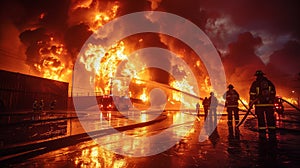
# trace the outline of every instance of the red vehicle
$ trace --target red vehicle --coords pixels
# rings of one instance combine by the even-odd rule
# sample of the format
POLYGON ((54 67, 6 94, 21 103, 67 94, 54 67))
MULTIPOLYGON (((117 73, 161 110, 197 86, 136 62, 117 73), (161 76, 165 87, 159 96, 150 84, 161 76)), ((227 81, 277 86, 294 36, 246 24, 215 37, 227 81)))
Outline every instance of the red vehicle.
POLYGON ((99 102, 100 106, 100 109, 106 111, 108 111, 117 110, 117 109, 114 103, 113 96, 109 95, 105 95, 101 97, 100 100, 100 104, 99 102))
POLYGON ((106 96, 101 97, 100 102, 100 109, 106 111, 110 111, 125 110, 129 110, 130 104, 130 99, 128 97, 122 96, 123 97, 108 95, 104 95, 106 96))
POLYGON ((284 111, 283 100, 282 101, 281 97, 277 96, 275 97, 274 108, 275 112, 276 112, 281 115, 282 115, 284 111))

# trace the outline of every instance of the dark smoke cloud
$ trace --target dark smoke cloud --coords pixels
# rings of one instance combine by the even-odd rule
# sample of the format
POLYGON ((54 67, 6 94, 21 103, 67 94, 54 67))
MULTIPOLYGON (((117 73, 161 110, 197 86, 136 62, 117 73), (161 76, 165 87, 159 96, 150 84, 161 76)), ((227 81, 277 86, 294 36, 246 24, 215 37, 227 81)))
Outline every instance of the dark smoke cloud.
POLYGON ((3 1, 1 7, 2 15, 1 17, 9 18, 17 27, 21 29, 25 29, 29 26, 46 27, 49 29, 53 29, 59 31, 64 27, 66 27, 69 5, 70 1, 52 0, 45 0, 41 1, 31 0, 12 0, 8 1, 3 1), (40 15, 44 12, 45 17, 41 20, 40 15))
MULTIPOLYGON (((70 53, 73 57, 73 59, 75 59, 75 57, 79 52, 81 48, 85 42, 89 37, 92 33, 93 32, 89 30, 89 26, 85 24, 81 23, 82 24, 72 26, 66 31, 65 36, 64 38, 66 47, 70 53)), ((72 60, 74 61, 76 60, 72 60)))
POLYGON ((27 30, 21 33, 19 37, 22 43, 26 45, 27 49, 26 51, 27 59, 27 64, 31 65, 32 64, 35 62, 37 62, 41 59, 39 50, 42 48, 47 47, 47 46, 50 41, 50 36, 48 35, 47 34, 45 29, 41 28, 31 31, 32 30, 27 30), (40 41, 42 43, 37 43, 40 41))
POLYGON ((296 41, 288 41, 284 46, 284 47, 276 51, 272 54, 270 58, 270 62, 267 66, 267 70, 266 73, 270 75, 269 76, 275 80, 277 84, 281 87, 283 93, 286 93, 292 91, 290 90, 295 90, 300 91, 300 81, 299 77, 300 67, 300 43, 296 41))
MULTIPOLYGON (((67 24, 68 10, 70 1, 50 0, 41 1, 29 0, 12 0, 10 1, 1 1, 1 20, 8 20, 15 28, 15 29, 19 30, 19 34, 9 34, 8 37, 13 38, 18 37, 20 42, 26 47, 25 52, 26 56, 26 64, 32 67, 37 63, 38 65, 41 61, 41 54, 48 55, 56 50, 55 46, 51 46, 50 42, 50 38, 54 36, 57 41, 62 41, 64 33, 67 28, 67 24), (50 48, 49 51, 42 48, 50 48)), ((49 59, 54 61, 53 67, 57 65, 61 62, 59 60, 48 57, 47 60, 50 61, 49 59)), ((6 59, 2 54, 1 56, 5 60, 11 59, 10 57, 19 57, 19 53, 15 53, 6 59)), ((9 31, 6 31, 8 25, 3 24, 1 28, 1 32, 5 32, 9 33, 9 31)), ((5 45, 2 44, 5 43, 6 39, 0 39, 1 47, 5 45)), ((22 61, 24 58, 20 57, 20 58, 15 60, 17 63, 22 61)), ((26 71, 22 73, 29 73, 26 71)), ((17 48, 21 46, 15 46, 17 48)), ((12 64, 11 67, 15 67, 12 64)), ((36 68, 30 68, 32 70, 36 68)), ((21 69, 19 71, 23 72, 21 69)))
POLYGON ((270 61, 266 66, 262 61, 255 53, 257 47, 263 45, 262 41, 260 37, 254 37, 250 32, 246 32, 239 35, 237 41, 233 42, 229 44, 229 53, 223 57, 223 62, 225 67, 228 83, 231 83, 237 86, 237 90, 239 90, 243 97, 247 97, 249 89, 250 84, 254 79, 254 74, 256 70, 263 70, 268 78, 272 80, 275 85, 277 86, 278 94, 282 95, 286 95, 289 90, 295 90, 300 83, 296 81, 298 72, 300 72, 299 64, 300 60, 300 44, 296 41, 290 41, 281 49, 273 52, 273 53, 270 57, 270 61))
POLYGON ((202 0, 202 5, 208 10, 215 11, 219 13, 224 13, 230 15, 234 22, 236 24, 242 27, 246 27, 253 30, 258 29, 263 29, 267 30, 272 33, 284 33, 288 32, 295 35, 299 38, 300 27, 300 23, 297 21, 300 15, 300 10, 299 12, 300 5, 299 1, 295 0, 286 1, 282 0, 271 0, 267 1, 253 0, 229 0, 225 1, 215 0, 202 0))
POLYGON ((259 62, 259 59, 255 53, 257 47, 261 46, 262 45, 262 41, 260 37, 254 37, 250 32, 246 32, 239 35, 236 42, 232 42, 228 47, 229 48, 228 51, 229 51, 228 55, 225 55, 225 59, 223 60, 230 62, 239 66, 243 66, 247 64, 251 64, 259 62))
POLYGON ((146 10, 150 10, 151 8, 151 3, 149 1, 145 0, 125 0, 127 1, 122 1, 120 5, 121 5, 121 7, 119 11, 120 15, 123 15, 135 12, 145 11, 146 10))
POLYGON ((271 55, 270 60, 270 65, 273 65, 283 72, 286 73, 292 72, 295 75, 300 72, 300 43, 296 41, 290 41, 286 43, 282 49, 276 51, 271 55))
POLYGON ((243 96, 246 96, 248 93, 249 86, 256 70, 260 69, 264 70, 265 65, 263 63, 261 59, 257 56, 255 52, 257 47, 261 46, 262 42, 260 37, 254 37, 250 32, 246 32, 239 35, 236 41, 229 44, 228 48, 229 48, 228 53, 223 58, 223 62, 228 82, 232 84, 238 86, 235 88, 241 92, 243 96))

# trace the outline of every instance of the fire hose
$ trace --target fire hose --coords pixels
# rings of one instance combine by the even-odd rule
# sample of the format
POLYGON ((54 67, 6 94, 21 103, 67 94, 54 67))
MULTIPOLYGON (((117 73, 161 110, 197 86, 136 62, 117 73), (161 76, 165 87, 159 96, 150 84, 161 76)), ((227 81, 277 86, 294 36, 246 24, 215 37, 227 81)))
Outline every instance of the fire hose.
MULTIPOLYGON (((246 109, 247 111, 244 112, 248 112, 249 109, 248 108, 240 98, 239 100, 246 109)), ((257 118, 255 114, 251 112, 251 109, 250 112, 255 118, 257 118)), ((241 111, 245 111, 240 109, 239 109, 241 111)))
POLYGON ((282 99, 282 101, 287 103, 294 108, 299 112, 300 112, 300 109, 291 103, 284 99, 280 98, 281 101, 282 99))
MULTIPOLYGON (((238 128, 245 120, 249 114, 250 113, 255 116, 251 111, 252 108, 254 104, 258 99, 256 99, 249 104, 249 108, 247 109, 247 106, 240 100, 241 101, 243 105, 247 110, 246 114, 244 116, 240 122, 236 125, 236 128, 238 128)), ((300 112, 300 109, 291 103, 284 99, 280 98, 283 102, 285 102, 294 108, 299 112, 300 112)))
POLYGON ((249 107, 246 113, 242 119, 236 126, 237 129, 245 120, 249 114, 250 113, 252 113, 254 115, 251 111, 252 108, 255 102, 259 100, 257 99, 256 99, 250 103, 249 106, 249 107))

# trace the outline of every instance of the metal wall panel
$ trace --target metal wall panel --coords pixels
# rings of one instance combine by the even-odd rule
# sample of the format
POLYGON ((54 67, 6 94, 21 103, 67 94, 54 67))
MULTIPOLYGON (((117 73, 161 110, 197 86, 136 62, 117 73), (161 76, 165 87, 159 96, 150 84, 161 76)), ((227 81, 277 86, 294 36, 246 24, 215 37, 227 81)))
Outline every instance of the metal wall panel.
POLYGON ((45 110, 50 110, 50 104, 53 100, 57 101, 56 105, 56 109, 60 109, 62 110, 67 109, 68 99, 68 83, 38 77, 0 70, 0 100, 3 107, 0 108, 1 111, 14 111, 31 110, 34 99, 39 101, 43 99, 45 103, 45 110))

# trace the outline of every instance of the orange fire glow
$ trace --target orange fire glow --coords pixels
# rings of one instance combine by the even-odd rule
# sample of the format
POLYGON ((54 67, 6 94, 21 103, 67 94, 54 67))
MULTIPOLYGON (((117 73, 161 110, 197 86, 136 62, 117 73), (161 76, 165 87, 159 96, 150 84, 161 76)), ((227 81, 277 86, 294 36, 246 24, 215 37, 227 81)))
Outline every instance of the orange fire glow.
MULTIPOLYGON (((179 81, 180 80, 176 80, 170 83, 170 86, 181 91, 183 91, 191 94, 196 95, 196 94, 193 89, 193 86, 191 86, 186 78, 183 78, 183 79, 179 81)), ((181 92, 173 91, 172 92, 172 96, 173 100, 178 101, 179 101, 185 105, 185 106, 190 107, 194 107, 189 101, 185 100, 182 93, 181 92)))
MULTIPOLYGON (((50 79, 62 81, 71 83, 72 65, 73 67, 70 57, 67 50, 64 45, 60 42, 55 37, 51 37, 49 42, 39 41, 38 44, 43 46, 39 51, 40 59, 38 62, 34 63, 33 68, 40 73, 42 77, 50 79)), ((109 21, 115 18, 120 7, 118 2, 109 2, 105 5, 97 1, 86 0, 84 1, 79 1, 73 2, 73 6, 69 14, 73 16, 69 21, 70 23, 85 22, 90 28, 94 32, 99 28, 109 21), (88 12, 81 13, 75 10, 84 11, 80 9, 85 9, 89 9, 88 12)), ((119 60, 123 60, 126 58, 121 54, 124 50, 124 44, 121 42, 113 46, 112 46, 107 56, 105 56, 108 60, 101 63, 101 67, 108 69, 106 70, 100 70, 100 63, 98 60, 104 56, 98 57, 91 57, 91 55, 96 54, 101 54, 106 53, 103 48, 96 46, 90 46, 91 49, 85 52, 90 56, 85 60, 86 69, 90 70, 93 69, 99 75, 104 75, 104 78, 112 77, 114 71, 109 64, 115 62, 117 63, 119 60), (111 54, 116 54, 118 57, 111 57, 111 54)), ((41 13, 38 18, 43 20, 47 13, 41 13)), ((109 90, 106 87, 105 90, 109 90)))
POLYGON ((119 3, 118 1, 105 3, 100 1, 94 1, 86 0, 88 1, 84 1, 73 4, 72 8, 69 12, 70 15, 75 15, 74 17, 70 18, 69 22, 72 23, 79 23, 84 22, 88 25, 89 25, 91 31, 95 32, 106 23, 110 21, 115 18, 120 7, 119 3), (85 11, 85 13, 81 13, 80 11, 85 11))
POLYGON ((111 6, 111 8, 104 12, 101 12, 97 13, 97 11, 94 15, 94 19, 92 23, 91 30, 94 32, 99 29, 99 27, 103 26, 106 23, 116 17, 117 12, 119 7, 119 5, 115 4, 111 6))
POLYGON ((72 64, 67 61, 68 60, 63 60, 67 58, 67 52, 63 44, 60 43, 55 41, 53 37, 51 37, 51 41, 50 42, 47 46, 40 49, 39 52, 40 57, 41 55, 41 60, 37 63, 34 64, 35 69, 42 74, 43 77, 46 78, 55 80, 64 81, 66 82, 70 80, 71 73, 72 71, 70 65, 72 64))
POLYGON ((140 96, 139 98, 144 102, 148 101, 148 97, 146 93, 146 88, 143 88, 143 92, 140 96))
POLYGON ((291 103, 292 104, 297 105, 298 104, 297 99, 288 97, 282 97, 283 99, 291 103))
POLYGON ((45 13, 41 13, 39 18, 42 19, 44 19, 45 15, 45 13))
MULTIPOLYGON (((96 92, 100 92, 102 94, 107 94, 110 92, 112 83, 113 81, 113 84, 119 83, 116 78, 115 80, 118 65, 120 62, 128 59, 128 56, 124 53, 125 47, 125 45, 122 41, 116 44, 115 44, 108 49, 103 48, 102 46, 90 44, 88 45, 88 49, 84 51, 83 55, 80 58, 80 62, 84 64, 87 71, 89 71, 95 73, 95 78, 90 82, 95 85, 95 90, 96 92)), ((123 73, 128 73, 128 76, 133 75, 135 74, 130 74, 131 71, 126 71, 123 73)))
MULTIPOLYGON (((79 56, 79 60, 84 66, 86 70, 95 74, 90 80, 90 84, 95 85, 95 92, 105 95, 110 94, 112 89, 117 90, 120 96, 135 96, 146 102, 148 99, 147 93, 145 89, 141 89, 137 91, 133 91, 134 95, 126 95, 125 91, 129 86, 125 87, 124 80, 127 81, 129 77, 130 82, 141 87, 147 87, 147 80, 149 80, 149 74, 139 73, 145 69, 145 64, 140 59, 132 59, 135 61, 128 61, 129 57, 126 52, 131 49, 128 44, 126 45, 124 41, 120 41, 107 48, 94 44, 88 44, 86 49, 79 56), (122 62, 122 68, 120 73, 118 67, 122 62), (139 71, 138 73, 137 67, 139 67, 139 71)), ((83 22, 88 25, 91 31, 95 32, 105 24, 117 17, 118 12, 120 5, 118 1, 105 3, 97 1, 86 0, 73 2, 72 6, 69 12, 70 17, 68 21, 70 25, 81 23, 83 22)), ((41 58, 40 62, 34 64, 35 69, 41 73, 46 78, 69 82, 71 82, 72 64, 67 58, 71 57, 66 55, 68 52, 63 44, 59 42, 55 37, 52 37, 50 44, 40 50, 40 54, 41 58)), ((174 81, 170 84, 171 87, 196 95, 194 89, 187 78, 183 77, 182 79, 174 81)), ((181 93, 172 90, 172 94, 171 98, 176 101, 181 101, 188 105, 188 101, 183 99, 181 93)), ((209 88, 206 82, 200 86, 208 90, 209 88)), ((45 17, 45 13, 41 13, 40 18, 41 19, 45 17)), ((200 68, 200 60, 195 64, 200 68)), ((143 39, 139 39, 138 42, 143 42, 143 39)), ((195 107, 191 103, 189 106, 195 107)), ((182 57, 184 57, 184 53, 182 53, 182 57)))

